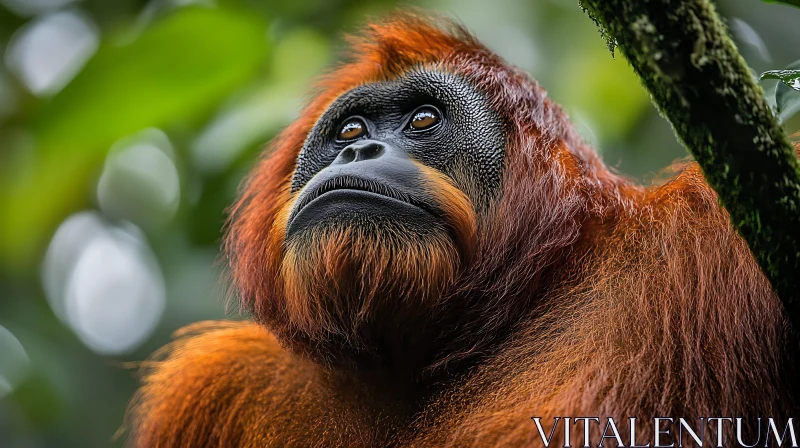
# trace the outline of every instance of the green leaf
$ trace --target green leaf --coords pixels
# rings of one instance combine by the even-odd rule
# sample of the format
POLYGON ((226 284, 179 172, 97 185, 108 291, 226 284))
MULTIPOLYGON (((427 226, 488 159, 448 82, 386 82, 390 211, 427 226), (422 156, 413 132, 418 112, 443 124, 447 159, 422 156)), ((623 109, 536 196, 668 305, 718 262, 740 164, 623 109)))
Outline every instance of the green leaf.
POLYGON ((791 88, 795 90, 800 91, 800 70, 773 70, 762 73, 759 79, 778 79, 791 88))
POLYGON ((766 72, 761 75, 759 79, 777 79, 781 81, 777 84, 775 92, 775 102, 781 123, 785 123, 793 116, 800 111, 800 59, 791 64, 785 70, 775 70, 766 72))
POLYGON ((195 119, 213 110, 227 95, 253 78, 266 56, 268 24, 258 15, 236 10, 185 7, 177 10, 145 30, 137 39, 123 46, 105 42, 79 75, 50 101, 41 104, 33 126, 34 154, 17 166, 3 166, 0 174, 0 263, 8 267, 23 269, 35 262, 48 235, 64 215, 87 202, 91 179, 101 165, 111 144, 118 139, 148 127, 162 127, 195 119))
POLYGON ((775 3, 787 5, 796 7, 800 8, 800 0, 762 0, 766 3, 775 3))
POLYGON ((796 113, 800 112, 800 92, 792 89, 782 82, 777 86, 775 95, 776 103, 780 116, 781 122, 785 123, 787 121, 796 113))

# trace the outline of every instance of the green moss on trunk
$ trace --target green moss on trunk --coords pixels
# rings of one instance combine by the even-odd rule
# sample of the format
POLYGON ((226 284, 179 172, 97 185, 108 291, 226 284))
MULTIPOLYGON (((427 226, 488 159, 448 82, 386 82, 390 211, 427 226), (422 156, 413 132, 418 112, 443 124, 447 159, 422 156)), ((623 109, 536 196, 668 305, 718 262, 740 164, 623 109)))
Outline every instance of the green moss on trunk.
POLYGON ((711 2, 706 0, 582 0, 582 6, 601 28, 601 33, 613 42, 627 58, 661 112, 672 124, 675 132, 698 162, 705 176, 730 214, 733 224, 746 241, 786 307, 795 329, 800 329, 800 162, 764 98, 763 92, 735 47, 711 2))

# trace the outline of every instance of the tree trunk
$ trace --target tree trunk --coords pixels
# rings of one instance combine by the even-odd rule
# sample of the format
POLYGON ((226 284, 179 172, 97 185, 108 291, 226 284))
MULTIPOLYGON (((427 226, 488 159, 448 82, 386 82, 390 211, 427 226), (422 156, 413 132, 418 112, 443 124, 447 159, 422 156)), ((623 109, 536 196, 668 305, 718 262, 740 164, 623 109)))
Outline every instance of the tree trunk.
POLYGON ((746 241, 785 307, 795 331, 800 330, 800 161, 764 97, 763 91, 731 40, 712 3, 708 0, 582 0, 581 5, 600 28, 611 49, 618 47, 638 74, 660 111, 671 123, 677 135, 699 164, 708 182, 717 192, 721 202, 728 211, 734 226, 746 241))

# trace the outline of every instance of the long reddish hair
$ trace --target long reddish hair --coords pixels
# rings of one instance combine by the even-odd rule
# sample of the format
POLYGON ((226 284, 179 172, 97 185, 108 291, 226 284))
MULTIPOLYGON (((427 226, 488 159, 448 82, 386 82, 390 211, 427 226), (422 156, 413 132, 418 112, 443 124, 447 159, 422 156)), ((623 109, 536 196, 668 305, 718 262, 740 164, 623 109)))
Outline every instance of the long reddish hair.
MULTIPOLYGON (((178 341, 148 377, 133 416, 139 423, 143 446, 158 440, 206 442, 263 446, 270 441, 295 441, 303 433, 324 445, 403 446, 538 446, 538 435, 529 418, 538 415, 547 426, 558 416, 642 417, 641 432, 652 432, 650 416, 695 417, 699 416, 784 417, 796 411, 787 334, 782 308, 743 240, 732 229, 728 215, 694 163, 675 164, 666 182, 645 189, 611 172, 577 136, 560 108, 551 102, 535 81, 502 61, 461 28, 449 22, 433 24, 410 14, 370 27, 352 42, 351 60, 319 82, 317 95, 296 121, 277 137, 242 189, 241 199, 233 206, 226 244, 234 283, 244 308, 251 310, 258 324, 232 324, 178 341), (410 423, 392 400, 379 394, 362 400, 359 387, 337 388, 318 378, 328 371, 276 347, 271 332, 287 347, 314 355, 341 329, 342 318, 333 311, 353 303, 307 301, 330 291, 340 267, 353 261, 341 249, 355 240, 345 232, 316 235, 319 251, 304 254, 284 242, 286 213, 295 196, 288 189, 298 152, 318 117, 339 95, 363 83, 392 79, 419 65, 444 70, 466 79, 489 99, 490 106, 502 119, 506 129, 505 164, 500 197, 490 208, 477 213, 453 180, 431 169, 425 175, 439 193, 455 238, 431 247, 407 242, 383 249, 357 246, 353 252, 377 262, 378 270, 358 269, 355 275, 390 285, 386 257, 406 256, 392 275, 405 287, 426 279, 434 288, 409 288, 414 299, 396 313, 380 313, 381 300, 367 288, 351 311, 379 327, 412 328, 425 343, 422 357, 396 360, 398 368, 409 367, 447 386, 426 395, 423 409, 411 402, 410 423), (283 283, 284 277, 310 276, 319 283, 283 283), (208 397, 213 406, 192 406, 200 397, 208 397)), ((575 427, 572 440, 582 440, 581 428, 575 427)), ((714 430, 708 430, 703 440, 716 441, 714 430)), ((338 342, 345 352, 353 337, 338 342)), ((552 443, 562 446, 558 430, 552 443)))
MULTIPOLYGON (((556 274, 547 269, 561 260, 579 238, 579 229, 588 208, 602 206, 599 196, 592 205, 589 190, 599 191, 620 180, 606 171, 592 151, 586 148, 567 123, 561 109, 547 100, 538 85, 526 75, 506 65, 462 28, 449 22, 438 28, 413 15, 403 15, 385 23, 370 26, 364 36, 352 38, 352 60, 323 78, 318 85, 318 93, 296 122, 280 134, 246 183, 240 200, 234 207, 226 244, 233 278, 243 305, 289 345, 302 345, 340 331, 342 318, 333 316, 351 299, 320 300, 320 294, 345 282, 346 260, 355 250, 374 270, 354 273, 372 284, 393 284, 415 298, 408 313, 393 311, 396 316, 425 315, 439 323, 439 341, 427 345, 439 352, 430 362, 437 365, 476 353, 475 337, 488 343, 509 332, 513 320, 528 310, 539 289, 547 286, 556 274), (439 186, 431 190, 448 195, 438 202, 453 209, 447 222, 458 229, 458 249, 445 238, 427 241, 422 245, 402 244, 393 251, 387 239, 376 245, 359 245, 353 229, 314 236, 320 241, 315 250, 303 251, 284 241, 286 220, 295 196, 288 189, 298 153, 310 129, 328 105, 341 94, 361 84, 391 79, 421 65, 462 76, 490 99, 491 107, 502 117, 507 133, 504 180, 499 202, 476 218, 465 195, 453 187, 453 180, 427 168, 428 179, 439 186), (381 270, 396 256, 404 257, 406 269, 381 270), (426 285, 426 292, 413 285, 426 285)), ((362 318, 374 312, 371 295, 364 287, 348 293, 366 296, 354 312, 362 318)))

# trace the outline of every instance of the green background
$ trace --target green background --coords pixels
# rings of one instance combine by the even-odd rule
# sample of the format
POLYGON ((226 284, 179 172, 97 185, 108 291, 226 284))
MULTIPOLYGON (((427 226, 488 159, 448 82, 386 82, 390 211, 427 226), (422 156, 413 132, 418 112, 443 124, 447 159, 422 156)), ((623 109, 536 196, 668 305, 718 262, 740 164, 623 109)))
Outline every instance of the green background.
MULTIPOLYGON (((0 0, 0 47, 5 58, 0 66, 0 447, 121 446, 125 436, 114 438, 137 383, 134 365, 169 340, 171 332, 190 322, 225 317, 225 286, 218 257, 225 207, 233 201, 237 186, 266 142, 295 117, 310 94, 311 81, 347 54, 342 34, 356 31, 371 18, 390 16, 401 4, 393 1, 267 0, 192 1, 188 0, 0 0), (69 61, 59 72, 52 65, 61 59, 69 61), (73 48, 80 48, 79 56, 69 59, 73 48)), ((620 54, 613 60, 598 31, 574 0, 511 0, 498 2, 437 0, 409 3, 459 19, 493 50, 533 75, 567 111, 584 138, 596 146, 607 164, 645 184, 659 178, 658 171, 686 154, 620 54)), ((800 58, 800 10, 748 0, 727 0, 717 3, 743 55, 756 73, 785 67, 800 58)), ((800 130, 800 115, 785 123, 787 133, 800 130)), ((762 82, 770 98, 777 81, 762 82)), ((226 316, 242 319, 234 309, 226 316)))

